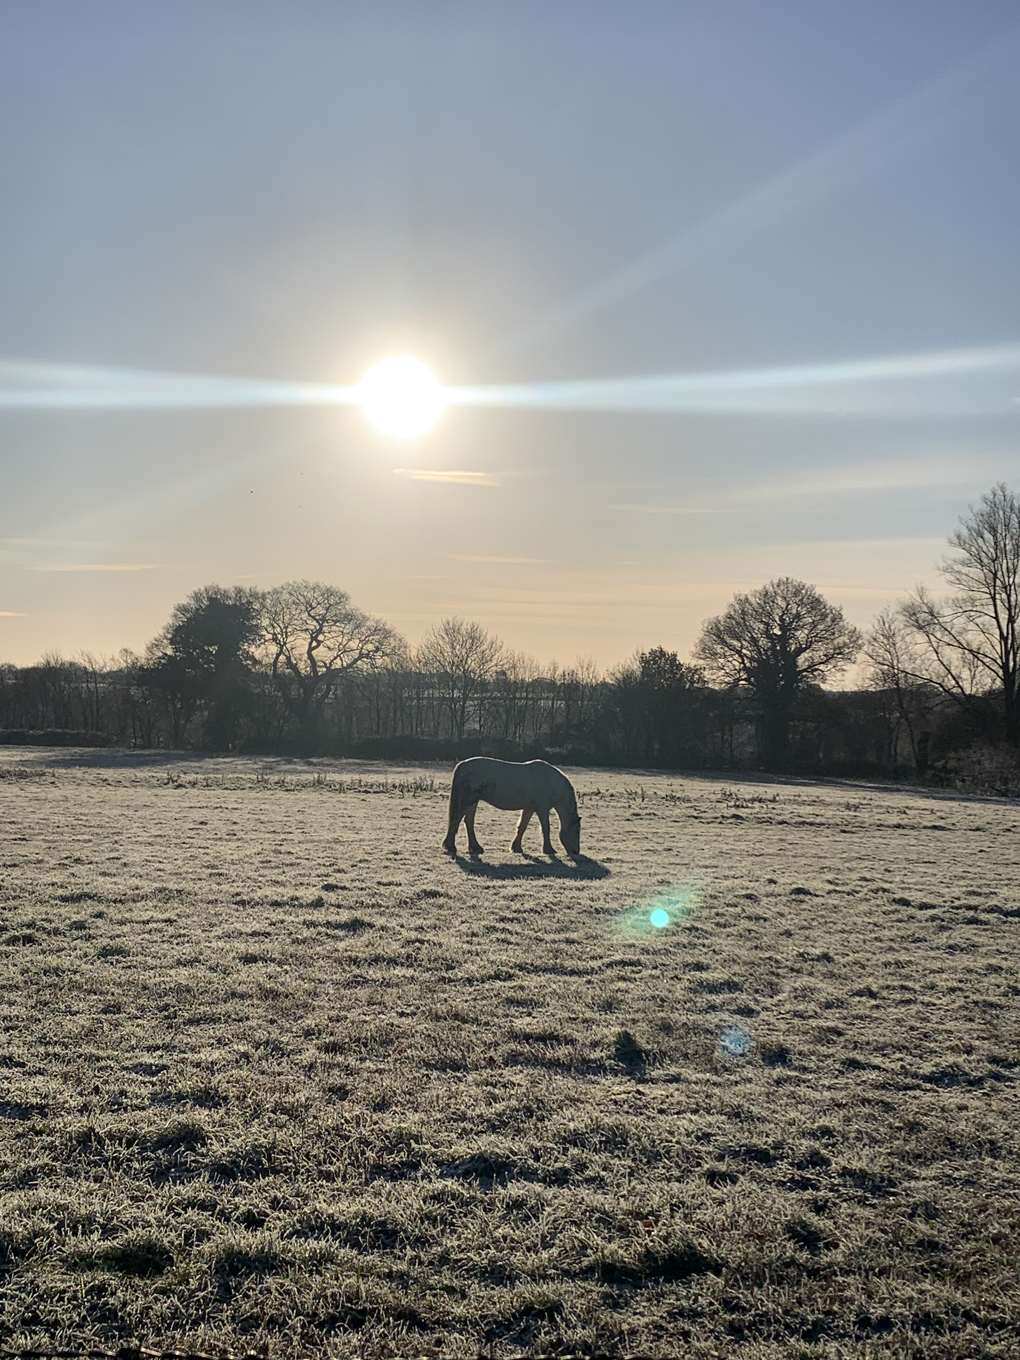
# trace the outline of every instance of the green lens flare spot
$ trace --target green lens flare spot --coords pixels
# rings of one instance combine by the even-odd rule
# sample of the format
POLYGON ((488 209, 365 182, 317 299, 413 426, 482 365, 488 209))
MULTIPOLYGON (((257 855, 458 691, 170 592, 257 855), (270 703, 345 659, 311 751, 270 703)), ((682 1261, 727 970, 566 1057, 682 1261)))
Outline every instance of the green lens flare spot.
POLYGON ((702 884, 696 881, 686 881, 662 887, 652 895, 634 903, 617 917, 610 928, 618 938, 634 943, 650 940, 668 927, 671 942, 679 945, 682 941, 682 929, 695 913, 701 896, 702 884))

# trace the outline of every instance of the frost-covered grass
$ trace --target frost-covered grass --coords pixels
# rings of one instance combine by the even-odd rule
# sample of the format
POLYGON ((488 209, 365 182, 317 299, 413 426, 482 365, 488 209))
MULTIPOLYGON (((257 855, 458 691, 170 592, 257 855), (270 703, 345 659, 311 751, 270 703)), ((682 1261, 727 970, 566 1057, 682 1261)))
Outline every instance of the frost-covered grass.
POLYGON ((1020 1225, 1017 1092, 1020 913, 1020 809, 1007 804, 854 786, 571 770, 582 799, 584 863, 510 856, 515 814, 479 811, 482 863, 442 856, 448 768, 159 757, 23 749, 0 755, 0 1140, 0 1337, 9 1347, 128 1339, 159 1346, 269 1348, 271 1355, 515 1355, 530 1348, 742 1357, 1009 1357, 1020 1351, 1016 1247, 1020 1225))

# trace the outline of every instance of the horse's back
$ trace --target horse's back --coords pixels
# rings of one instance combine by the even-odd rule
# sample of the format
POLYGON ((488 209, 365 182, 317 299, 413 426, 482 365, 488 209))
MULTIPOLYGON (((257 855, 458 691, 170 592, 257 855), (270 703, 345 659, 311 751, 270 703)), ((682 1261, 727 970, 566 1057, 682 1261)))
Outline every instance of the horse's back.
POLYGON ((554 766, 545 761, 511 762, 489 757, 471 757, 459 763, 454 770, 453 783, 492 805, 508 810, 529 807, 550 807, 561 801, 564 792, 572 789, 566 776, 554 766))

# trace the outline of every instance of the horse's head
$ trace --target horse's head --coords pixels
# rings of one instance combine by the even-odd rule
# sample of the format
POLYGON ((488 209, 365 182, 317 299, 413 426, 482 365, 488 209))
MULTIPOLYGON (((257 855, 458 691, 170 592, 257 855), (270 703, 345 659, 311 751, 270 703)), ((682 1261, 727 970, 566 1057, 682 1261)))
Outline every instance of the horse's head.
POLYGON ((561 843, 570 855, 577 856, 580 852, 580 816, 575 813, 573 817, 561 823, 560 836, 561 843))

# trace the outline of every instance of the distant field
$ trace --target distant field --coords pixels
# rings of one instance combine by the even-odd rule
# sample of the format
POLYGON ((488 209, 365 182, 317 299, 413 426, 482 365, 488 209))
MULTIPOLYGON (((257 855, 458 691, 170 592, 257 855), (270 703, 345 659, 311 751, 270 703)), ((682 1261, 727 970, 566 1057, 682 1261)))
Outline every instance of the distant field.
POLYGON ((789 1357, 1014 1357, 1020 1353, 1020 1108, 1020 806, 867 787, 570 770, 582 799, 582 865, 509 855, 515 815, 480 809, 481 863, 441 855, 449 770, 324 761, 166 758, 12 749, 0 753, 0 1140, 0 1342, 16 1347, 130 1340, 161 1346, 268 1348, 271 1356, 514 1355, 529 1349, 785 1360, 789 1357), (648 922, 656 905, 671 917, 662 930, 648 922))

